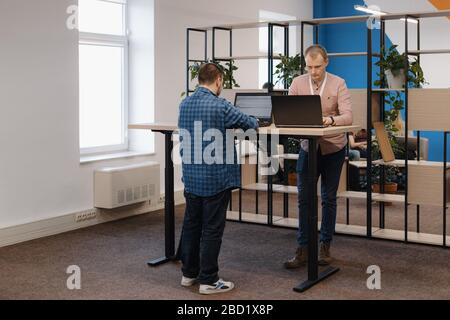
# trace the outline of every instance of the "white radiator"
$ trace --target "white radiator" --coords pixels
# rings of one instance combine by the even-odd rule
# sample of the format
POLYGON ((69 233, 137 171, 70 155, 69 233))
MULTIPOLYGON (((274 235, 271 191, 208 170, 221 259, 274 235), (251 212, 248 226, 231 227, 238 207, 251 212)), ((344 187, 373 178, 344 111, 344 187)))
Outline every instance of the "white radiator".
POLYGON ((94 207, 99 208, 110 209, 146 201, 150 201, 150 204, 157 204, 160 196, 160 165, 156 162, 146 162, 142 163, 117 167, 108 167, 95 170, 94 175, 94 207))

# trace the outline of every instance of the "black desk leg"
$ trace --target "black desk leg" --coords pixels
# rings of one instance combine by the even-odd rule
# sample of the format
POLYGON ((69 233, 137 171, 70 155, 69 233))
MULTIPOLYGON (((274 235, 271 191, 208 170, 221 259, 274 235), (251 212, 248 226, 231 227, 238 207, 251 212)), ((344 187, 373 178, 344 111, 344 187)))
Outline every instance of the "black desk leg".
POLYGON ((309 202, 308 209, 309 214, 308 217, 308 280, 296 286, 293 290, 297 292, 303 292, 312 287, 316 284, 340 270, 338 268, 330 267, 319 274, 318 271, 318 234, 317 230, 318 222, 318 209, 317 186, 317 181, 316 177, 317 169, 317 142, 316 138, 309 138, 308 167, 308 192, 312 196, 308 197, 312 200, 309 202))
POLYGON ((173 131, 164 131, 165 139, 165 256, 148 262, 147 264, 154 267, 165 263, 175 259, 175 238, 174 197, 174 167, 172 157, 173 146, 172 135, 173 131))
POLYGON ((271 226, 273 225, 273 185, 272 166, 273 168, 272 160, 271 155, 272 157, 271 142, 271 134, 267 135, 267 157, 269 161, 268 167, 267 168, 268 172, 267 179, 268 184, 267 199, 268 225, 271 226))

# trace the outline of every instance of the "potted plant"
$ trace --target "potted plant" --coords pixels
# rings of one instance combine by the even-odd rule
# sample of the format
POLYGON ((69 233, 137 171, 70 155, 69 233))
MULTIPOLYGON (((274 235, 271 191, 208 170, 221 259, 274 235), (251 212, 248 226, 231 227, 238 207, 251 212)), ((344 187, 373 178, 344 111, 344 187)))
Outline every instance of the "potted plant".
POLYGON ((425 80, 423 71, 417 59, 417 57, 413 62, 409 62, 407 55, 405 53, 401 54, 397 51, 397 45, 392 45, 386 54, 384 47, 381 48, 381 59, 375 64, 384 69, 384 74, 376 73, 380 78, 380 80, 375 81, 375 85, 381 87, 383 83, 387 82, 389 88, 394 89, 399 89, 404 88, 406 74, 405 71, 405 67, 408 61, 408 83, 413 87, 418 88, 427 83, 425 80))
POLYGON ((399 89, 404 87, 405 79, 405 71, 406 59, 407 59, 405 54, 400 54, 396 49, 398 45, 394 45, 389 48, 387 54, 384 48, 381 48, 381 59, 375 64, 384 70, 384 75, 378 74, 380 77, 380 81, 375 83, 375 85, 379 85, 386 80, 389 88, 395 88, 399 89))
MULTIPOLYGON (((390 166, 384 166, 384 193, 395 194, 398 190, 398 184, 400 173, 398 167, 390 166)), ((381 166, 373 166, 371 169, 372 187, 372 191, 375 193, 381 193, 381 166)))
MULTIPOLYGON (((285 172, 287 173, 288 177, 288 185, 295 186, 297 186, 297 174, 296 167, 297 161, 293 160, 289 160, 287 159, 284 161, 285 165, 285 172)), ((291 154, 298 154, 300 150, 300 140, 292 137, 288 137, 286 143, 286 153, 291 154)))
POLYGON ((298 54, 292 57, 280 55, 279 56, 281 60, 275 67, 276 71, 274 72, 274 76, 278 76, 278 80, 276 81, 275 85, 282 81, 288 87, 290 87, 294 78, 301 74, 302 57, 298 54))
MULTIPOLYGON (((233 74, 239 68, 234 64, 234 60, 227 61, 223 66, 220 62, 215 62, 211 60, 207 63, 215 63, 221 70, 223 72, 224 78, 223 77, 224 82, 223 86, 225 90, 226 89, 239 88, 240 86, 236 81, 233 74)), ((189 67, 190 75, 190 80, 192 81, 198 78, 198 73, 200 68, 203 63, 196 62, 189 67)), ((181 97, 185 96, 187 92, 182 92, 181 97)), ((195 87, 196 88, 198 87, 198 83, 195 87)))

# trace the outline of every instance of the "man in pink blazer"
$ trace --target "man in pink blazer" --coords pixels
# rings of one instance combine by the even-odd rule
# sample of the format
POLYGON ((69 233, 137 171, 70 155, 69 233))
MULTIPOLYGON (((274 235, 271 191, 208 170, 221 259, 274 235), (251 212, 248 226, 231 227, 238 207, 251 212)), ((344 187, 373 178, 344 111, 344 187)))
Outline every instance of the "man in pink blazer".
MULTIPOLYGON (((321 95, 323 123, 330 126, 337 126, 351 125, 353 120, 350 95, 345 82, 341 77, 325 72, 328 64, 328 58, 326 50, 318 45, 313 45, 306 50, 305 55, 306 69, 308 73, 295 78, 289 90, 289 95, 321 95)), ((331 262, 330 247, 336 224, 337 202, 336 198, 341 172, 345 159, 347 139, 345 133, 318 139, 318 145, 317 156, 318 173, 316 177, 321 176, 322 221, 320 235, 319 264, 326 265, 331 262)), ((316 190, 306 190, 306 179, 308 164, 308 141, 303 139, 297 164, 298 182, 299 227, 297 240, 298 246, 295 256, 284 263, 285 268, 291 269, 300 267, 307 260, 308 228, 308 202, 312 198, 307 194, 316 190)))

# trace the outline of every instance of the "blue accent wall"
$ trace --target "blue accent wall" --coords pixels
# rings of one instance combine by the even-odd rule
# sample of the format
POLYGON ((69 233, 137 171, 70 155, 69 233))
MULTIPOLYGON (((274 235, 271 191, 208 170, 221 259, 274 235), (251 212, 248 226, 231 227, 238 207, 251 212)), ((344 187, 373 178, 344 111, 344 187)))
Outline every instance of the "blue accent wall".
MULTIPOLYGON (((367 51, 367 23, 344 23, 346 24, 322 25, 319 28, 319 43, 325 47, 328 52, 336 53, 339 52, 360 52, 367 51)), ((362 56, 360 57, 338 57, 330 58, 330 63, 327 71, 337 75, 345 79, 349 88, 367 88, 367 57, 362 56)), ((313 13, 315 18, 323 18, 343 16, 349 16, 364 15, 365 13, 355 10, 353 5, 365 5, 364 0, 314 0, 313 13)), ((429 160, 434 161, 443 161, 443 132, 421 132, 421 137, 429 139, 429 160)), ((373 29, 372 36, 373 52, 380 52, 380 30, 373 29)), ((372 82, 378 79, 377 72, 379 72, 378 68, 373 64, 372 82)), ((389 38, 385 38, 386 48, 389 48, 392 44, 389 38)), ((450 147, 448 150, 448 159, 450 159, 450 147)), ((378 60, 374 57, 373 61, 374 63, 378 60)), ((307 26, 304 28, 313 28, 307 26)), ((403 119, 405 119, 404 112, 403 119)))

